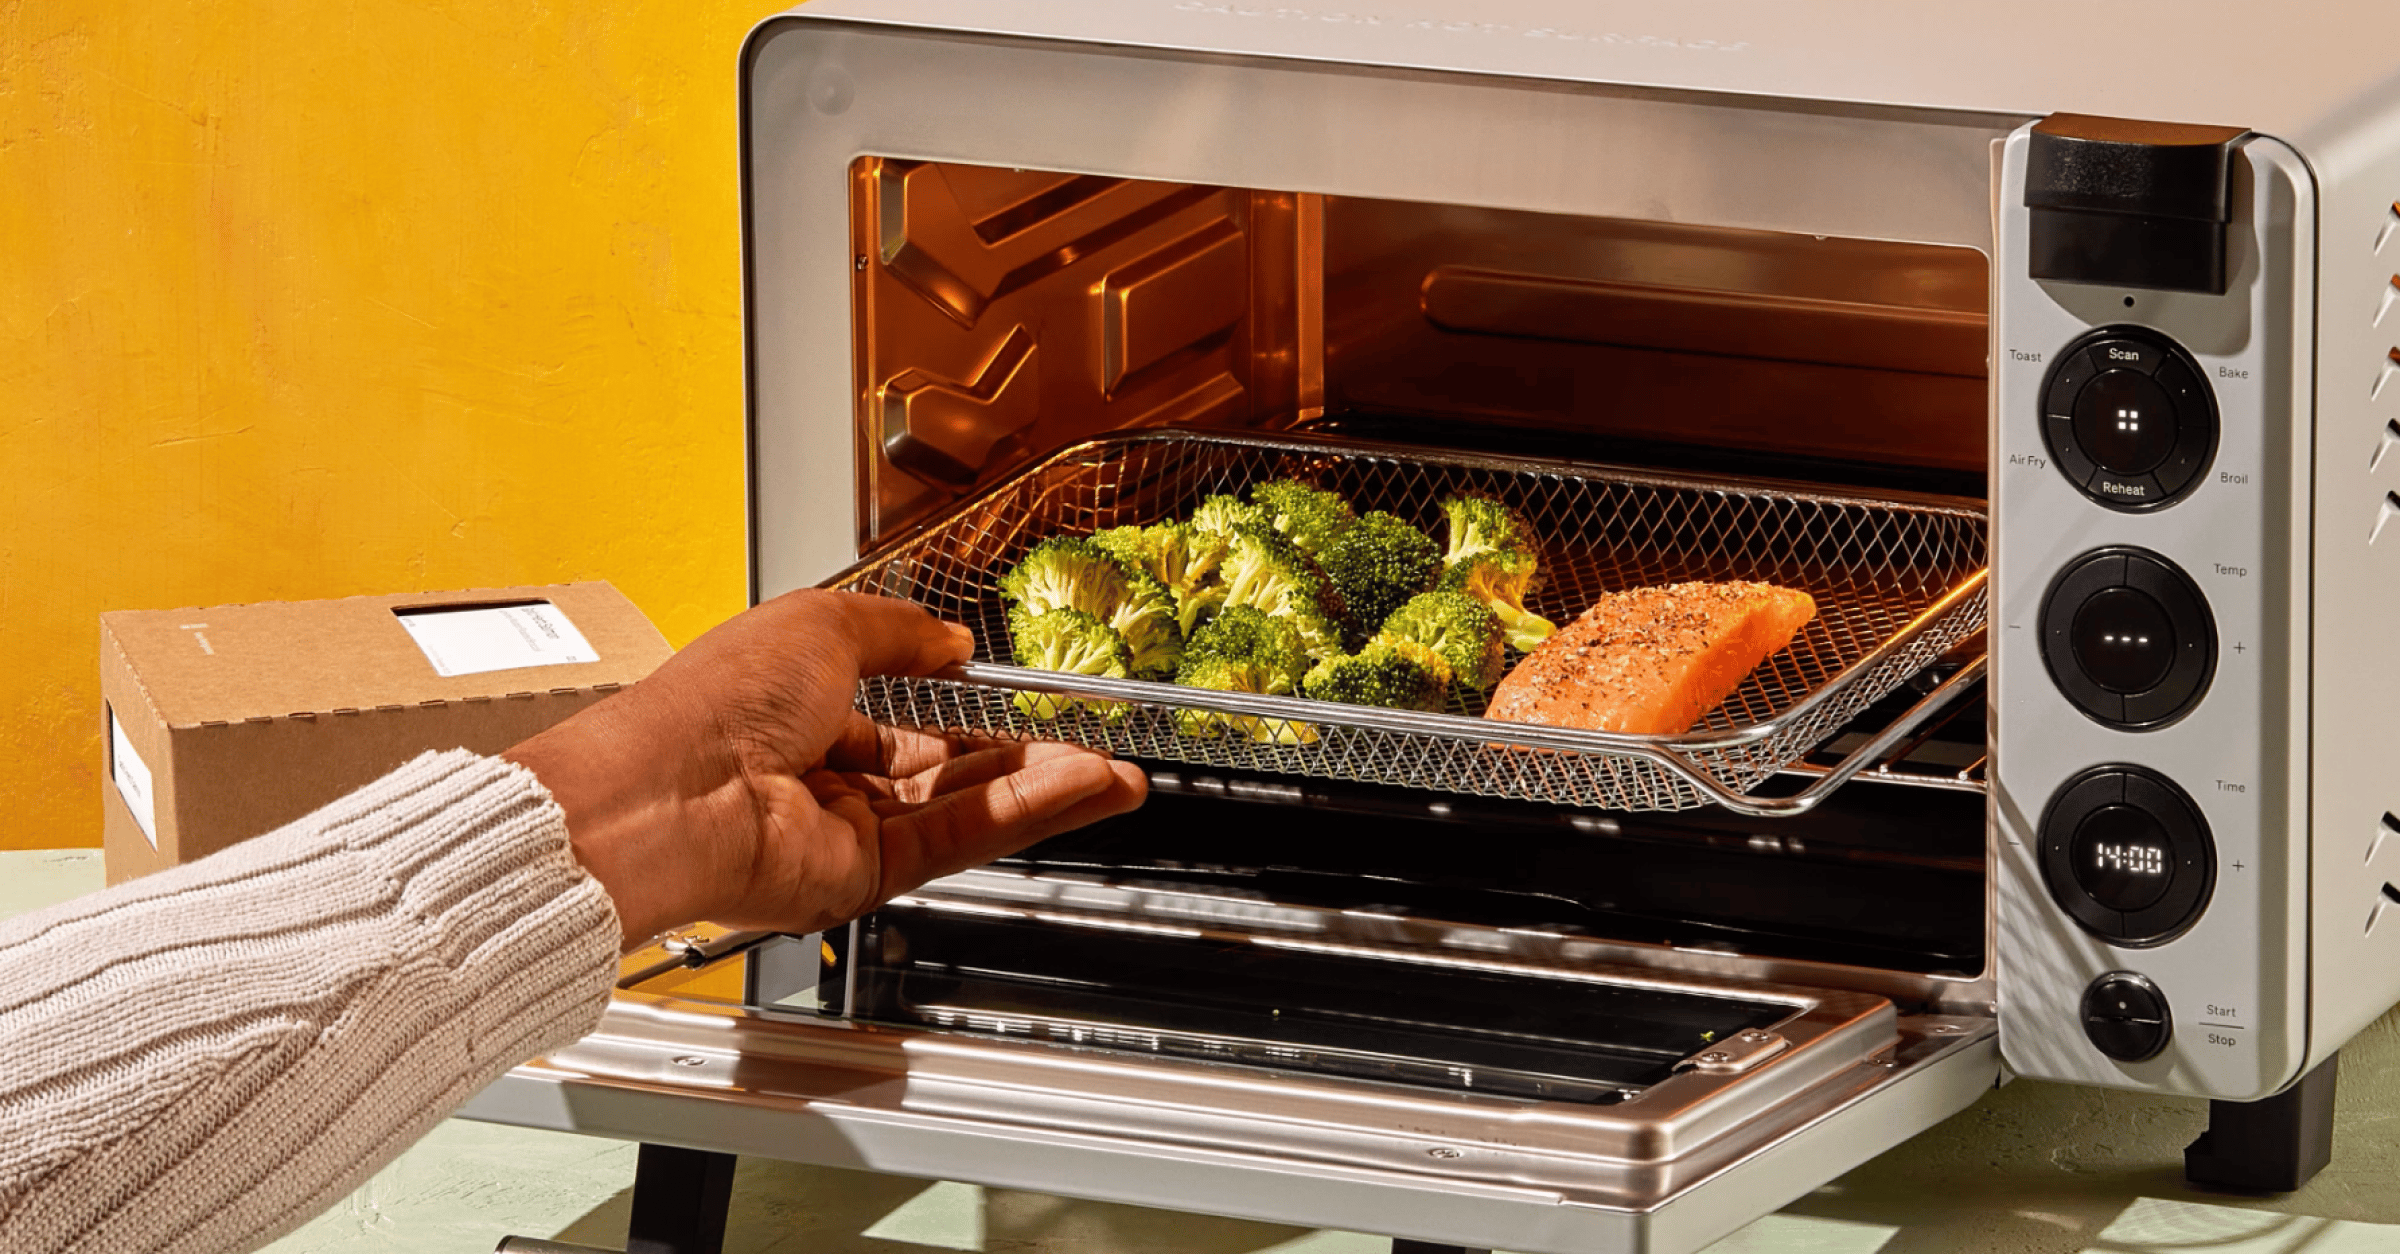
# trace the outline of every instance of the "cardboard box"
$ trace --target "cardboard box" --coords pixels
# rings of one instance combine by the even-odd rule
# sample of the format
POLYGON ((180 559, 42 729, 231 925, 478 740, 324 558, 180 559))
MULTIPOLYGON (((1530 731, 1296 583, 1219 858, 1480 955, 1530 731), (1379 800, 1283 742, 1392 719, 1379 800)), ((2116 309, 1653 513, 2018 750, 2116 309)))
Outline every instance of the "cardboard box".
POLYGON ((292 821, 390 771, 424 750, 458 747, 496 753, 647 676, 673 652, 641 612, 605 582, 103 614, 101 658, 106 764, 104 838, 107 879, 112 884, 219 850, 292 821))

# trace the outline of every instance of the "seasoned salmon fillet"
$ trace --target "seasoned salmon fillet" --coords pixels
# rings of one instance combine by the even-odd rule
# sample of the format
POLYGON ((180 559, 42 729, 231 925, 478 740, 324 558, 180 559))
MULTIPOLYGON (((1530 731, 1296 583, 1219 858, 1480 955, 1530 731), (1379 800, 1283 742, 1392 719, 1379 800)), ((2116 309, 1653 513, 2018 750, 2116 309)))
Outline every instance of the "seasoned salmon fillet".
POLYGON ((1626 733, 1682 733, 1733 692, 1760 662, 1785 647, 1816 612, 1813 598, 1803 592, 1756 581, 1686 583, 1609 593, 1514 667, 1496 686, 1486 716, 1498 720, 1626 733))

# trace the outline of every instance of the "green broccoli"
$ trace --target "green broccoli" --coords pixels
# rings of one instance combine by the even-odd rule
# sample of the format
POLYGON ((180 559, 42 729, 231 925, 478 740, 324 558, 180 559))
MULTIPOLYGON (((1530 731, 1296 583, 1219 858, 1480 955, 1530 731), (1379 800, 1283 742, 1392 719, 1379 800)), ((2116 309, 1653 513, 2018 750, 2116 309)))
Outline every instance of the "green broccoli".
POLYGON ((1177 622, 1184 630, 1187 638, 1223 609, 1228 592, 1227 585, 1212 578, 1177 598, 1176 609, 1177 622))
POLYGON ((1128 594, 1130 583, 1127 573, 1105 550, 1086 539, 1061 536, 1043 540, 998 582, 1001 593, 1016 607, 1034 615, 1057 609, 1071 609, 1100 618, 1111 614, 1128 594))
POLYGON ((1327 548, 1354 524, 1355 516, 1351 506, 1341 496, 1292 479, 1256 483, 1250 490, 1250 501, 1266 513, 1273 528, 1314 560, 1325 552, 1327 548))
MULTIPOLYGON (((1263 676, 1258 687, 1242 689, 1283 696, 1296 692, 1310 661, 1298 629, 1289 618, 1269 615, 1252 606, 1232 606, 1202 625, 1185 643, 1184 670, 1208 661, 1224 661, 1258 668, 1263 676)), ((1184 682, 1181 670, 1176 681, 1184 682)))
MULTIPOLYGON (((1019 665, 1034 669, 1124 679, 1130 670, 1132 653, 1124 638, 1094 615, 1070 608, 1031 613, 1021 605, 1010 612, 1009 623, 1014 658, 1019 665)), ((1051 720, 1080 704, 1101 705, 1055 694, 1019 692, 1014 699, 1017 710, 1037 719, 1051 720)), ((1122 712, 1122 706, 1101 711, 1112 716, 1122 712)))
POLYGON ((1205 497, 1192 514, 1190 524, 1196 531, 1228 539, 1242 526, 1272 526, 1272 521, 1266 510, 1229 495, 1218 494, 1205 497))
POLYGON ((1442 559, 1446 568, 1480 553, 1492 552, 1538 560, 1538 544, 1534 533, 1517 512, 1496 500, 1478 496, 1452 496, 1440 502, 1448 525, 1448 544, 1442 559))
MULTIPOLYGON (((1182 685, 1219 691, 1285 695, 1295 693, 1308 662, 1297 628, 1287 618, 1271 616, 1247 605, 1229 608, 1198 629, 1188 641, 1174 681, 1182 685)), ((1185 708, 1176 712, 1176 725, 1188 735, 1214 737, 1230 727, 1258 742, 1292 745, 1314 743, 1316 731, 1306 723, 1185 708)))
POLYGON ((1106 618, 1107 625, 1124 639, 1130 651, 1129 670, 1135 678, 1165 678, 1173 673, 1183 651, 1183 637, 1176 621, 1176 600, 1167 588, 1144 571, 1131 574, 1127 595, 1106 618))
POLYGON ((1305 676, 1304 689, 1310 698, 1359 705, 1437 712, 1442 711, 1452 683, 1452 670, 1436 651, 1411 641, 1377 639, 1356 654, 1324 659, 1305 676))
POLYGON ((1202 617, 1222 601, 1222 590, 1211 580, 1226 550, 1226 537, 1199 529, 1189 522, 1172 521, 1146 526, 1127 526, 1098 531, 1091 540, 1129 570, 1147 573, 1174 596, 1178 629, 1187 637, 1202 617))
POLYGON ((1504 632, 1500 619, 1476 597, 1460 591, 1433 591, 1413 597, 1384 620, 1378 638, 1420 644, 1440 655, 1450 668, 1455 686, 1478 693, 1486 692, 1502 677, 1504 665, 1504 632))
POLYGON ((1327 657, 1341 651, 1345 622, 1339 596, 1317 568, 1295 545, 1274 531, 1256 527, 1240 527, 1233 536, 1220 570, 1226 589, 1225 608, 1247 605, 1266 613, 1291 619, 1312 656, 1327 657))
MULTIPOLYGON (((1318 738, 1314 727, 1305 722, 1182 707, 1175 712, 1176 727, 1185 734, 1213 738, 1227 729, 1237 731, 1254 741, 1291 746, 1314 743, 1318 738)), ((1267 667, 1213 656, 1196 660, 1188 657, 1176 680, 1183 686, 1219 691, 1288 695, 1288 686, 1280 694, 1269 686, 1283 682, 1267 667)))
POLYGON ((1361 632, 1371 636, 1391 612, 1412 597, 1431 588, 1441 572, 1440 547, 1423 533, 1393 514, 1374 510, 1366 514, 1329 546, 1320 557, 1321 567, 1361 632))
POLYGON ((1528 653, 1547 640, 1555 629, 1553 623, 1525 608, 1523 603, 1537 566, 1531 556, 1513 557, 1497 552, 1480 552, 1448 567, 1440 583, 1439 590, 1462 592, 1477 599, 1499 619, 1508 645, 1528 653))

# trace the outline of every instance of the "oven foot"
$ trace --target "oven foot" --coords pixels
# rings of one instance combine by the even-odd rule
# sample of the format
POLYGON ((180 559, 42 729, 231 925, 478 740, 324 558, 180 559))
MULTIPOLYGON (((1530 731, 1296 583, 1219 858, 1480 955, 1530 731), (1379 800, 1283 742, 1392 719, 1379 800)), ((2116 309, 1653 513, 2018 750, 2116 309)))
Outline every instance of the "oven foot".
POLYGON ((1491 1254, 1490 1251, 1436 1243, 1394 1238, 1392 1242, 1392 1254, 1491 1254))
POLYGON ((645 1143, 639 1146, 626 1254, 722 1254, 736 1155, 645 1143))
POLYGON ((2195 1187, 2242 1192, 2289 1192, 2308 1182, 2330 1159, 2338 1054, 2329 1057, 2282 1094, 2254 1103, 2211 1101, 2208 1129, 2186 1149, 2186 1178, 2195 1187))
MULTIPOLYGON (((627 1244, 622 1254, 722 1254, 736 1155, 641 1143, 638 1152, 627 1244)), ((617 1254, 595 1247, 513 1236, 502 1239, 494 1254, 617 1254)))

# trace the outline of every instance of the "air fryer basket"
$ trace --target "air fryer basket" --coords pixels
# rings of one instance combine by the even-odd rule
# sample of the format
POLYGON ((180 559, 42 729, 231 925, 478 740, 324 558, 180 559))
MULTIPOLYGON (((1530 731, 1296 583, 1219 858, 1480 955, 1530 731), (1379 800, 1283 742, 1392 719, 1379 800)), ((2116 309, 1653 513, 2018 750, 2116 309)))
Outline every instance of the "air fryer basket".
POLYGON ((858 708, 881 722, 982 736, 1070 740, 1124 756, 1618 810, 1669 810, 1716 802, 1742 808, 1745 795, 1984 625, 1984 516, 1971 502, 1851 494, 1779 483, 1686 480, 1593 465, 1542 463, 1305 437, 1156 431, 1114 435, 1069 447, 864 560, 826 586, 911 599, 977 631, 978 658, 945 678, 869 678, 859 687, 858 708), (1543 578, 1527 604, 1563 626, 1605 592, 1686 580, 1757 579, 1806 590, 1816 599, 1819 616, 1687 734, 1664 736, 1572 731, 1481 719, 1476 705, 1430 714, 1057 674, 1010 666, 1006 611, 996 580, 1040 539, 1183 515, 1204 496, 1290 476, 1342 493, 1360 510, 1385 509, 1441 538, 1441 499, 1460 492, 1493 496, 1518 508, 1543 540, 1543 578), (1095 698, 1051 720, 1029 717, 1014 699, 1024 690, 1095 698), (1178 730, 1177 710, 1213 710, 1255 721, 1210 737, 1178 730))

